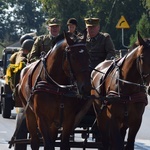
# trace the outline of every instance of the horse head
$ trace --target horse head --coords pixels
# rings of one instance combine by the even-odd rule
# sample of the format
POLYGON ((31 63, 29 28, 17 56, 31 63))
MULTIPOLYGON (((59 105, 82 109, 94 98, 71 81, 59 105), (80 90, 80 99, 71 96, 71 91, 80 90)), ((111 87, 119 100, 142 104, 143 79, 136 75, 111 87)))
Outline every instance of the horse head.
POLYGON ((71 39, 67 33, 64 33, 65 38, 67 43, 67 45, 65 49, 65 56, 64 63, 63 67, 65 74, 71 78, 73 82, 75 81, 78 88, 78 91, 80 95, 90 95, 91 86, 90 82, 90 78, 89 61, 89 56, 86 47, 86 31, 85 34, 82 36, 78 36, 74 39, 71 39))
POLYGON ((146 85, 148 85, 150 81, 150 58, 149 60, 150 56, 150 40, 149 38, 145 39, 142 38, 139 32, 138 33, 138 41, 140 48, 139 46, 140 54, 138 61, 139 59, 139 71, 141 75, 141 77, 146 85))

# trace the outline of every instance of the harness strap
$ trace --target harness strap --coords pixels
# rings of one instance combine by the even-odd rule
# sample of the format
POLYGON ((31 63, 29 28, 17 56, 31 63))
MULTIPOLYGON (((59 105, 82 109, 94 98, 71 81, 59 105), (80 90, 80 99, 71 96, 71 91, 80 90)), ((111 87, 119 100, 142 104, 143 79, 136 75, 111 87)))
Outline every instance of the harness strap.
MULTIPOLYGON (((40 71, 37 77, 35 83, 34 81, 34 86, 33 86, 30 94, 27 100, 27 103, 25 107, 21 118, 17 128, 16 128, 14 133, 12 137, 10 142, 8 143, 10 143, 9 148, 11 148, 14 143, 16 136, 20 128, 23 121, 23 119, 27 110, 27 109, 29 106, 31 98, 32 97, 34 93, 33 92, 35 87, 37 83, 38 78, 40 75, 42 68, 41 66, 40 71)), ((37 67, 40 61, 38 61, 38 64, 37 62, 36 67, 33 67, 36 68, 37 67)), ((33 74, 35 70, 35 69, 32 71, 32 76, 33 74)))
POLYGON ((131 95, 125 95, 121 93, 120 94, 119 96, 118 93, 115 91, 110 91, 107 96, 106 98, 106 100, 108 96, 109 99, 107 100, 111 100, 107 102, 111 102, 111 104, 116 102, 114 99, 115 98, 119 98, 115 100, 117 100, 117 102, 123 103, 132 103, 141 102, 145 103, 146 106, 148 103, 147 94, 146 96, 145 92, 141 92, 135 93, 131 95))
POLYGON ((42 60, 44 69, 47 76, 54 84, 61 88, 70 88, 76 86, 74 85, 61 85, 56 82, 49 74, 46 68, 46 65, 45 58, 40 59, 42 60))
POLYGON ((118 78, 119 81, 129 84, 141 87, 146 88, 146 86, 145 85, 132 82, 118 78))
POLYGON ((37 83, 35 87, 34 86, 34 91, 32 92, 36 93, 41 92, 45 92, 56 95, 62 95, 68 97, 78 97, 78 93, 77 93, 75 88, 66 88, 68 89, 61 88, 55 85, 49 83, 45 81, 41 81, 37 82, 37 83))
POLYGON ((15 139, 20 128, 24 118, 25 114, 26 111, 29 106, 31 97, 32 97, 32 94, 30 94, 29 99, 28 97, 27 103, 25 107, 19 122, 17 127, 16 128, 14 133, 9 143, 9 148, 11 148, 15 141, 15 139))

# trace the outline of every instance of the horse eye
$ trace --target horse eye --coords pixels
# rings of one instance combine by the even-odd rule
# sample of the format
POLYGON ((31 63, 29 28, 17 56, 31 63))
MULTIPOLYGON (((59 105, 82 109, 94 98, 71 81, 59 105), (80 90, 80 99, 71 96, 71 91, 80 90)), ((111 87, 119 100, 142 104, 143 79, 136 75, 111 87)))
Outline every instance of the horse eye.
POLYGON ((79 53, 83 53, 84 51, 82 48, 79 52, 79 53))

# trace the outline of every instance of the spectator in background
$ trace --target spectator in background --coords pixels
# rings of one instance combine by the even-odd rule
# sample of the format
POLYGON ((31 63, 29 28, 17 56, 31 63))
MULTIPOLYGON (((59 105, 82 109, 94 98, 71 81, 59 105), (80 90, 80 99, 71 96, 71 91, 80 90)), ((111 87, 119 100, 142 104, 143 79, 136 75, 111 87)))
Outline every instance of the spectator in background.
POLYGON ((27 62, 27 56, 30 51, 31 51, 34 41, 33 39, 27 39, 23 41, 20 42, 22 43, 21 48, 18 52, 16 52, 13 54, 12 55, 9 60, 10 60, 10 63, 6 71, 6 73, 5 77, 6 83, 8 83, 10 87, 13 92, 13 96, 14 98, 14 94, 16 90, 16 85, 19 83, 20 75, 21 70, 26 66, 27 62))
POLYGON ((22 42, 20 43, 22 43, 21 48, 18 52, 16 52, 13 54, 12 55, 9 60, 10 60, 10 63, 13 64, 20 64, 18 63, 23 62, 27 63, 27 56, 31 50, 33 45, 34 41, 33 39, 27 39, 22 42))

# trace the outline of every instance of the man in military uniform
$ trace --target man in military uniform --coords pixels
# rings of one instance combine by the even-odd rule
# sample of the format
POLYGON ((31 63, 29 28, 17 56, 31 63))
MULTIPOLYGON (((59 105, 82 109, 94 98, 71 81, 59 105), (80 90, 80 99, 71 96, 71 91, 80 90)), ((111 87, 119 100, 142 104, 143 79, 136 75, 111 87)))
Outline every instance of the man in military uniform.
MULTIPOLYGON (((87 35, 86 44, 87 48, 90 58, 90 63, 91 71, 100 63, 105 60, 108 60, 115 56, 115 48, 111 38, 109 34, 108 33, 104 33, 100 32, 100 22, 99 18, 85 18, 84 20, 86 25, 87 31, 87 35)), ((92 129, 93 131, 93 137, 96 137, 98 139, 100 138, 98 132, 98 130, 96 125, 96 123, 92 129)), ((88 114, 95 116, 94 115, 94 111, 90 108, 88 114)), ((82 136, 84 136, 83 134, 82 136)))
POLYGON ((99 18, 84 18, 87 30, 87 41, 86 45, 90 56, 91 66, 93 68, 94 68, 101 62, 105 60, 108 60, 113 58, 111 57, 115 57, 115 48, 112 40, 109 34, 108 33, 104 33, 100 32, 100 22, 99 18))
POLYGON ((54 18, 53 18, 49 20, 48 19, 47 23, 49 34, 47 35, 42 35, 36 38, 36 39, 33 46, 31 51, 29 55, 28 54, 28 59, 29 63, 34 62, 34 61, 39 59, 41 55, 41 52, 43 52, 47 53, 53 46, 53 42, 55 38, 59 35, 60 29, 60 21, 58 19, 54 18))

